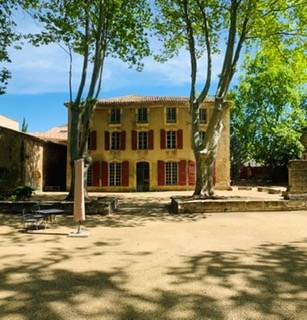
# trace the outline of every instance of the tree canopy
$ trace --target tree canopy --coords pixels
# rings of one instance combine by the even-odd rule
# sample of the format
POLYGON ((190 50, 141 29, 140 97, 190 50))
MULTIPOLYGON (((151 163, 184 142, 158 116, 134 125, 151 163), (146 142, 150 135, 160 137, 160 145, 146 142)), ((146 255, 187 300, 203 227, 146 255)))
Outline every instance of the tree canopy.
POLYGON ((6 88, 11 75, 7 67, 3 66, 3 64, 11 62, 8 51, 9 48, 12 44, 18 37, 15 32, 14 29, 16 25, 12 17, 12 13, 16 7, 16 1, 11 1, 1 0, 0 3, 0 64, 2 65, 0 69, 0 95, 5 93, 6 88))
POLYGON ((302 128, 307 125, 306 95, 304 84, 306 77, 306 59, 303 49, 299 47, 289 51, 285 46, 278 46, 279 55, 276 48, 265 48, 257 52, 254 57, 248 55, 245 61, 240 82, 233 92, 233 96, 235 103, 231 117, 232 161, 236 164, 241 164, 252 159, 260 164, 274 166, 287 164, 288 160, 299 157, 302 146, 299 141, 302 128))
POLYGON ((46 44, 55 42, 62 46, 70 57, 69 78, 69 101, 66 105, 70 110, 69 152, 72 172, 72 181, 69 198, 73 197, 74 160, 81 158, 86 159, 85 182, 87 177, 86 172, 91 162, 91 158, 87 151, 87 147, 90 130, 90 122, 102 85, 104 64, 107 57, 117 58, 140 70, 142 66, 142 59, 150 53, 147 35, 150 21, 150 8, 147 0, 95 0, 91 1, 81 0, 68 1, 64 0, 45 0, 40 2, 40 8, 34 12, 34 16, 43 26, 43 32, 31 37, 32 42, 36 45, 46 44), (74 54, 80 55, 83 61, 80 72, 80 78, 77 88, 73 88, 72 75, 74 54))
POLYGON ((0 0, 0 95, 5 94, 9 79, 11 78, 11 73, 6 65, 11 62, 9 50, 12 46, 16 49, 21 49, 20 43, 15 43, 20 40, 26 36, 19 30, 17 30, 17 24, 14 15, 17 10, 26 10, 31 7, 34 8, 38 0, 0 0))
POLYGON ((306 13, 304 1, 296 0, 199 0, 193 1, 183 0, 155 0, 158 13, 155 22, 157 33, 163 43, 164 49, 159 59, 163 61, 177 54, 182 50, 188 50, 190 57, 191 74, 190 81, 190 108, 192 119, 192 142, 197 168, 197 177, 194 195, 213 195, 212 172, 212 166, 216 157, 217 147, 223 128, 222 116, 228 105, 224 103, 227 95, 244 49, 256 49, 258 44, 278 47, 280 43, 284 43, 288 48, 300 47, 305 39, 306 13), (213 53, 220 53, 223 59, 215 91, 215 106, 209 120, 204 141, 200 140, 199 113, 199 106, 204 101, 212 87, 212 57, 213 53), (200 69, 200 59, 205 59, 205 69, 200 69), (199 94, 197 94, 197 82, 200 88, 199 94))

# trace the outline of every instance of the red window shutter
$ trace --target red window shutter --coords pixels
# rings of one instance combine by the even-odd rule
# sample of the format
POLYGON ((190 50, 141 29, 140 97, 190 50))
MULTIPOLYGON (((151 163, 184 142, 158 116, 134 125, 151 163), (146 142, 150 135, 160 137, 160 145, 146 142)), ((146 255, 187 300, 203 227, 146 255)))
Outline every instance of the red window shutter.
POLYGON ((160 185, 160 186, 165 184, 165 175, 164 162, 160 160, 158 162, 158 185, 160 185))
POLYGON ((95 186, 99 186, 100 182, 100 166, 99 161, 95 161, 94 163, 93 161, 92 170, 92 175, 93 173, 92 180, 92 185, 95 186))
POLYGON ((166 145, 166 133, 164 129, 161 129, 160 132, 160 149, 165 149, 166 145))
POLYGON ((187 178, 186 171, 186 160, 182 160, 180 161, 179 162, 179 185, 186 185, 187 178))
POLYGON ((125 161, 123 162, 122 163, 122 186, 129 186, 129 161, 125 161))
POLYGON ((179 130, 177 130, 177 149, 182 149, 183 147, 183 130, 181 129, 179 130))
POLYGON ((109 131, 105 131, 105 150, 109 150, 110 148, 110 135, 109 131))
POLYGON ((153 130, 149 130, 148 135, 148 149, 153 150, 154 148, 154 132, 153 130))
POLYGON ((136 150, 137 148, 137 131, 133 130, 132 131, 132 135, 131 139, 132 143, 132 150, 136 150))
POLYGON ((120 145, 121 143, 120 148, 121 150, 125 150, 126 146, 126 133, 127 132, 123 131, 121 133, 121 138, 120 145))
POLYGON ((217 184, 216 183, 216 161, 214 161, 212 165, 212 169, 213 181, 213 185, 217 184))
POLYGON ((97 132, 95 131, 91 131, 90 134, 90 141, 89 148, 87 149, 92 150, 96 150, 97 148, 97 132))
POLYGON ((189 160, 188 163, 188 179, 189 185, 195 185, 196 177, 196 166, 194 161, 189 160))
POLYGON ((101 166, 101 174, 102 186, 107 186, 109 185, 108 180, 108 162, 104 161, 102 161, 101 166))

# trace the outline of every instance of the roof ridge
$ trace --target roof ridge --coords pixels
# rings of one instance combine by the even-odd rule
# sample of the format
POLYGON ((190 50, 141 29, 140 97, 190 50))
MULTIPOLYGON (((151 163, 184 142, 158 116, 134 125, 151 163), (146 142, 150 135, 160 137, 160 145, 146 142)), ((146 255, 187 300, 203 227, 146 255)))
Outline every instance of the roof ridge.
MULTIPOLYGON (((128 96, 110 97, 112 98, 101 99, 97 101, 98 105, 118 104, 123 103, 146 103, 161 102, 165 103, 167 102, 188 103, 190 97, 186 96, 152 96, 130 95, 126 95, 128 96)), ((213 101, 212 98, 208 97, 205 101, 213 101)))

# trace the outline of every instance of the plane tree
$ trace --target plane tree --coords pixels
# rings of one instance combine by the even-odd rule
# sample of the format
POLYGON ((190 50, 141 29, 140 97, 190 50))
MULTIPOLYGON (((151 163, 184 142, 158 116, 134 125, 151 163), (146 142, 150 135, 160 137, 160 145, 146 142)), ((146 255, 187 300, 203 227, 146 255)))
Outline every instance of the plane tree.
POLYGON ((20 31, 17 30, 17 24, 14 18, 14 14, 15 14, 17 10, 25 10, 31 7, 35 6, 36 0, 0 0, 0 95, 5 94, 9 79, 11 78, 11 73, 6 65, 11 62, 9 53, 9 49, 14 45, 17 50, 21 46, 16 44, 17 41, 22 39, 23 35, 20 31))
POLYGON ((231 152, 233 165, 239 168, 242 163, 253 160, 272 169, 273 173, 275 166, 286 166, 289 160, 298 158, 302 149, 299 139, 303 128, 307 125, 306 92, 305 84, 307 63, 304 48, 300 47, 288 49, 281 44, 277 47, 264 47, 254 55, 247 55, 242 68, 242 75, 239 82, 232 91, 232 95, 235 105, 231 113, 231 152))
POLYGON ((69 57, 69 98, 66 104, 70 111, 69 136, 69 152, 71 172, 71 182, 69 198, 73 198, 74 168, 74 160, 81 158, 85 159, 85 181, 86 183, 87 170, 91 163, 91 159, 88 153, 88 142, 91 118, 102 87, 104 66, 107 57, 117 58, 140 70, 142 66, 142 58, 150 53, 147 36, 150 20, 150 9, 146 0, 95 0, 91 1, 81 0, 47 0, 41 2, 39 9, 34 11, 34 16, 40 23, 43 28, 42 32, 31 37, 32 42, 36 45, 58 43, 67 53, 69 57), (77 54, 82 57, 82 65, 80 70, 80 78, 76 87, 73 86, 72 76, 74 64, 74 58, 77 54))
POLYGON ((295 46, 297 42, 302 42, 304 38, 304 25, 306 25, 306 14, 304 8, 304 1, 296 0, 155 0, 156 9, 155 28, 157 34, 163 44, 163 51, 158 55, 159 60, 164 61, 185 50, 189 53, 191 73, 190 78, 190 89, 189 100, 191 119, 192 145, 196 163, 196 181, 194 196, 205 196, 210 197, 214 195, 212 169, 216 156, 218 143, 223 129, 223 114, 229 106, 226 99, 239 63, 248 48, 256 51, 258 43, 266 43, 272 46, 276 46, 282 42, 291 47, 295 46), (199 113, 200 107, 210 93, 214 93, 214 108, 209 120, 204 140, 201 139, 199 123, 199 113), (214 54, 220 55, 223 61, 220 67, 217 84, 212 81, 212 62, 214 54), (201 58, 205 61, 204 66, 200 63, 201 58))

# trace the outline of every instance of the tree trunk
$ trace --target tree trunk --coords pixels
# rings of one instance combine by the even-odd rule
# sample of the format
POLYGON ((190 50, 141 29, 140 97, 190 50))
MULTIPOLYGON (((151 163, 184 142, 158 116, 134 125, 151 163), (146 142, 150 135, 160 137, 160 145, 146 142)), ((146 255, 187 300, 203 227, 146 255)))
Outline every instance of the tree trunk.
POLYGON ((213 154, 212 152, 208 159, 204 160, 203 179, 203 185, 202 194, 208 197, 212 197, 214 194, 214 189, 213 172, 212 168, 213 170, 214 159, 213 154))
POLYGON ((84 192, 85 200, 88 200, 89 198, 87 187, 88 185, 88 170, 91 165, 92 161, 92 159, 89 155, 85 155, 83 156, 84 162, 84 192))
POLYGON ((73 107, 70 107, 71 116, 71 120, 69 134, 69 138, 70 146, 69 144, 70 161, 71 179, 70 184, 70 188, 69 193, 66 199, 69 200, 73 200, 74 198, 74 179, 75 175, 74 168, 74 161, 78 159, 78 155, 79 135, 79 124, 80 112, 79 107, 71 106, 73 107))
MULTIPOLYGON (((199 154, 195 158, 198 163, 196 168, 202 170, 201 174, 202 177, 202 189, 199 193, 199 187, 200 181, 195 187, 194 195, 200 195, 208 197, 212 197, 214 194, 213 168, 214 162, 216 159, 218 142, 219 142, 222 133, 223 127, 222 118, 223 114, 227 108, 227 105, 225 105, 223 99, 215 99, 215 106, 213 112, 209 121, 205 139, 201 150, 195 150, 199 154)), ((196 176, 200 175, 198 172, 196 176)))
POLYGON ((194 154, 196 162, 196 176, 195 187, 193 196, 195 197, 199 197, 202 195, 203 183, 203 164, 201 158, 200 160, 200 155, 198 151, 197 150, 194 154))
POLYGON ((202 176, 203 168, 203 164, 200 157, 201 144, 199 128, 199 105, 198 103, 194 101, 190 101, 190 112, 192 116, 192 130, 191 143, 194 155, 196 166, 196 176, 195 187, 193 195, 193 197, 200 197, 203 187, 203 174, 202 176))

